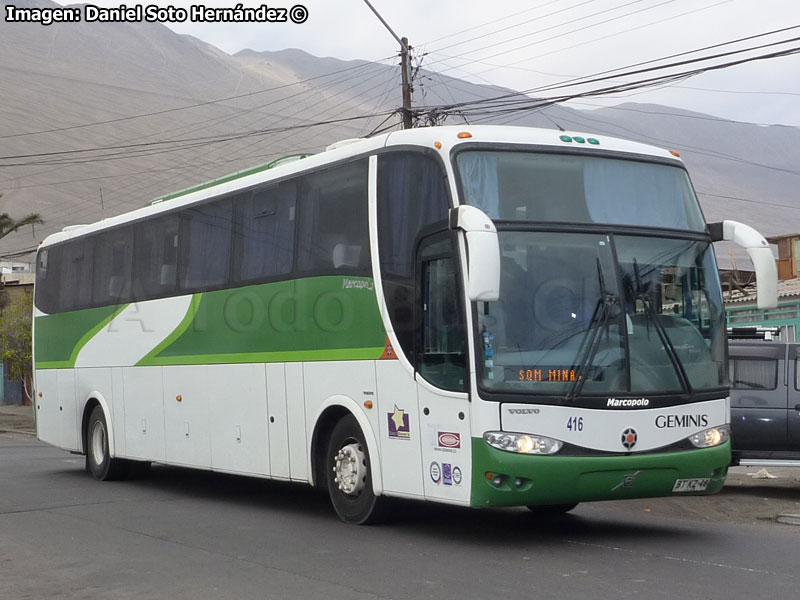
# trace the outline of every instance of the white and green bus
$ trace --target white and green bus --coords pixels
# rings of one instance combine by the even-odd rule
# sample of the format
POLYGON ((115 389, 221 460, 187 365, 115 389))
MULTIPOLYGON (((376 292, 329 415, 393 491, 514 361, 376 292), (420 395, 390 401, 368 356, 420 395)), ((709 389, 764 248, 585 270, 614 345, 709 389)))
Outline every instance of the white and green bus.
POLYGON ((476 507, 527 506, 540 511, 565 511, 578 502, 717 492, 723 484, 730 458, 726 328, 712 241, 730 239, 747 247, 760 277, 759 301, 767 305, 775 295, 775 264, 765 240, 750 227, 730 221, 707 226, 681 160, 668 151, 617 139, 526 128, 479 126, 415 129, 336 144, 323 153, 236 174, 150 203, 144 208, 87 226, 73 226, 47 238, 38 250, 34 329, 35 394, 39 439, 86 456, 86 468, 97 480, 114 479, 157 463, 306 483, 327 489, 339 518, 356 524, 377 520, 391 496, 476 507))

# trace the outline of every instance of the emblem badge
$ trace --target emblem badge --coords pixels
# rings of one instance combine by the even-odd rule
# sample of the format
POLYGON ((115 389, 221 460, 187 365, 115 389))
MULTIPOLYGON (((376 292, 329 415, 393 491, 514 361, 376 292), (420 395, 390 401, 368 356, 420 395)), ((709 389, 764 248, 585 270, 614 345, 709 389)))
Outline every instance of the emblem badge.
POLYGON ((442 471, 439 464, 436 462, 432 462, 429 470, 430 476, 433 482, 437 484, 437 485, 441 483, 442 479, 442 471))
POLYGON ((445 448, 460 448, 460 434, 452 432, 438 432, 438 447, 445 448))
POLYGON ((621 437, 621 443, 627 450, 631 450, 636 444, 638 439, 638 435, 635 429, 632 428, 628 428, 622 432, 621 437))

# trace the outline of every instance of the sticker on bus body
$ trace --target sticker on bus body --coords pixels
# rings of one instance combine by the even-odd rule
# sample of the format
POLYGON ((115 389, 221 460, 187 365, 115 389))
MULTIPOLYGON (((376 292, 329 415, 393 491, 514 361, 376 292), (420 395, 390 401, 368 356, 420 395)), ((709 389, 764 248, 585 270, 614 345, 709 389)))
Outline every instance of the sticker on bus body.
POLYGON ((388 438, 403 439, 407 440, 411 438, 409 415, 405 411, 405 410, 394 405, 394 411, 387 413, 388 427, 388 438))
POLYGON ((677 479, 672 490, 674 492, 697 492, 706 490, 710 482, 710 478, 692 478, 688 479, 677 479))

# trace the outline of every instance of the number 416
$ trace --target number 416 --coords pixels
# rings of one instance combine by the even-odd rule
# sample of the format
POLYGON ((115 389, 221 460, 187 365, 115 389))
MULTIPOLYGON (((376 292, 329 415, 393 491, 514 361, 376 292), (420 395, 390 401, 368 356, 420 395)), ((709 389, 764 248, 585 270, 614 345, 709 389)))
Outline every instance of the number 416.
POLYGON ((583 417, 570 417, 567 422, 566 427, 568 431, 579 431, 577 432, 583 431, 584 425, 584 421, 583 417))

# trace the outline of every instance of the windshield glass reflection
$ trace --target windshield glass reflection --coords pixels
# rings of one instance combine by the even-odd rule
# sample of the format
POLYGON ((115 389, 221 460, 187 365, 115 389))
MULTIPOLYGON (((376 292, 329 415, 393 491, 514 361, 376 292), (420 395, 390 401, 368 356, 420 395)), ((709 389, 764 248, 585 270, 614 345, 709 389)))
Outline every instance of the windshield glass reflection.
POLYGON ((714 257, 707 242, 615 235, 506 231, 500 233, 502 254, 500 299, 495 302, 478 304, 478 325, 483 351, 479 361, 483 386, 493 391, 553 394, 566 397, 582 394, 682 393, 723 387, 725 375, 724 329, 721 294, 714 272, 714 257))

